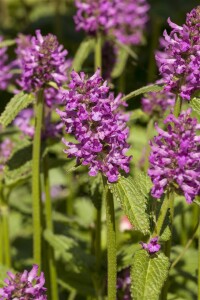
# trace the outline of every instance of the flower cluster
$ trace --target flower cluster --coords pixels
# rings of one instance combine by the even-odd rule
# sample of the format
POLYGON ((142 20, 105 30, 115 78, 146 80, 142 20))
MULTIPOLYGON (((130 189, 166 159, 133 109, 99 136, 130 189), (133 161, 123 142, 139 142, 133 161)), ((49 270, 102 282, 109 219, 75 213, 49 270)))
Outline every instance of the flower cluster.
POLYGON ((131 300, 131 282, 130 271, 130 267, 128 267, 118 272, 117 277, 117 299, 127 300, 131 300))
POLYGON ((160 250, 161 246, 158 242, 158 237, 156 237, 152 238, 149 242, 150 243, 145 243, 141 242, 142 248, 146 250, 148 250, 146 251, 150 254, 154 254, 156 253, 160 250))
POLYGON ((64 50, 62 45, 59 45, 57 38, 53 35, 49 33, 46 37, 41 35, 40 30, 36 30, 36 36, 30 37, 20 37, 16 40, 18 45, 16 52, 18 57, 17 61, 19 66, 21 70, 21 75, 18 83, 23 90, 30 92, 34 92, 41 88, 44 88, 48 82, 53 81, 59 86, 67 80, 67 69, 69 66, 69 61, 66 60, 67 50, 64 50))
POLYGON ((200 190, 200 136, 196 135, 196 131, 200 129, 200 126, 195 118, 191 118, 191 108, 186 111, 183 111, 177 119, 172 113, 165 119, 164 123, 167 124, 167 131, 160 129, 156 124, 156 128, 158 132, 158 136, 154 137, 154 141, 150 143, 151 147, 151 152, 149 160, 150 162, 150 167, 148 173, 151 178, 154 185, 152 192, 152 196, 159 199, 163 194, 165 189, 172 187, 176 189, 178 185, 178 191, 184 195, 188 203, 191 203, 200 190))
POLYGON ((165 29, 164 36, 165 42, 161 44, 164 46, 164 54, 157 53, 156 57, 159 67, 160 72, 164 79, 166 85, 165 90, 180 94, 181 97, 186 100, 190 100, 192 94, 196 91, 200 89, 200 6, 196 7, 198 8, 192 10, 186 17, 186 22, 183 26, 179 26, 173 23, 168 18, 168 23, 172 29, 171 33, 168 35, 165 29))
POLYGON ((114 24, 115 10, 113 5, 113 1, 109 0, 86 0, 82 1, 80 0, 76 0, 75 3, 77 10, 77 12, 74 18, 74 19, 76 26, 76 30, 81 30, 81 29, 90 34, 96 34, 96 32, 100 30, 104 32, 108 31, 114 24))
POLYGON ((113 29, 113 34, 121 43, 125 44, 134 45, 138 45, 142 43, 144 29, 148 20, 148 15, 147 13, 149 9, 149 5, 147 4, 146 0, 123 0, 125 1, 118 0, 114 0, 115 14, 115 25, 113 29))
POLYGON ((116 37, 122 43, 126 44, 139 45, 142 41, 142 36, 148 17, 147 13, 149 9, 149 6, 146 2, 146 0, 99 0, 94 1, 92 0, 87 0, 83 1, 77 0, 76 1, 77 12, 74 18, 77 31, 82 29, 86 32, 90 34, 95 34, 99 31, 103 31, 104 33, 108 33, 116 37))
POLYGON ((155 92, 150 92, 144 95, 144 96, 142 99, 142 107, 143 111, 149 115, 151 117, 155 116, 159 118, 160 117, 162 117, 165 112, 166 111, 171 107, 173 107, 175 102, 175 96, 174 94, 161 90, 163 91, 155 92))
POLYGON ((109 88, 106 82, 103 82, 100 76, 100 70, 97 70, 95 74, 89 78, 82 72, 79 74, 74 71, 70 74, 72 79, 69 85, 69 91, 65 92, 63 97, 66 102, 66 108, 64 112, 58 111, 61 118, 66 127, 66 132, 74 135, 78 143, 73 143, 63 140, 67 148, 65 151, 69 157, 76 157, 78 162, 89 166, 89 176, 96 176, 99 170, 107 177, 110 182, 117 181, 120 169, 124 170, 127 174, 129 171, 129 164, 131 157, 124 156, 129 147, 126 141, 129 133, 126 123, 128 116, 124 112, 120 110, 120 106, 126 104, 121 101, 121 95, 115 98, 113 94, 109 92, 109 88))
POLYGON ((23 273, 12 274, 14 273, 8 272, 8 277, 4 281, 6 285, 2 288, 0 288, 0 300, 9 300, 13 299, 26 300, 46 300, 47 298, 46 293, 46 289, 44 286, 45 282, 44 273, 42 272, 40 276, 37 276, 38 270, 38 266, 33 264, 33 268, 29 273, 26 269, 23 273))
POLYGON ((6 163, 10 157, 11 153, 12 153, 13 147, 14 146, 12 141, 8 138, 7 138, 1 142, 0 145, 0 175, 4 169, 6 163))
MULTIPOLYGON (((19 114, 15 119, 13 123, 13 124, 17 127, 22 131, 23 135, 33 138, 35 130, 34 125, 34 111, 31 107, 26 109, 22 110, 19 114)), ((45 130, 42 134, 42 138, 44 139, 49 138, 55 138, 59 136, 60 136, 63 126, 62 122, 52 123, 51 119, 51 115, 49 111, 45 114, 44 125, 45 130)))
MULTIPOLYGON (((8 63, 8 57, 6 53, 7 49, 6 47, 2 47, 1 49, 0 47, 0 90, 5 90, 7 88, 8 84, 12 77, 11 69, 12 67, 12 63, 8 63)), ((3 38, 1 35, 0 37, 0 42, 4 41, 3 40, 3 38)))

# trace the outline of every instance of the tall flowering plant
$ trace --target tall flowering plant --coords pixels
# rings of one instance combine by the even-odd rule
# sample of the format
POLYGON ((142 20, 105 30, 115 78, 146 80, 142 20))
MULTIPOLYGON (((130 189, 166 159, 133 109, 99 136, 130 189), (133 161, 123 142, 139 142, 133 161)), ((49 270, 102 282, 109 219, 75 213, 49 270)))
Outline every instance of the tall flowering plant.
POLYGON ((144 0, 83 0, 75 0, 76 13, 74 19, 77 32, 82 29, 88 36, 77 51, 74 61, 67 59, 68 53, 53 34, 42 35, 41 30, 36 30, 35 35, 19 35, 14 41, 16 58, 11 64, 7 54, 7 47, 2 46, 0 38, 0 89, 14 90, 15 94, 0 117, 0 123, 5 126, 12 124, 7 130, 0 133, 0 243, 0 268, 23 270, 30 261, 28 254, 30 242, 18 249, 18 242, 33 234, 33 268, 29 271, 9 271, 4 282, 0 280, 0 299, 21 300, 33 299, 38 300, 66 298, 101 299, 167 300, 173 292, 170 283, 169 273, 182 258, 197 235, 199 220, 190 239, 185 246, 171 251, 175 244, 174 229, 176 225, 176 240, 187 238, 185 227, 185 215, 181 212, 182 207, 190 212, 195 221, 200 212, 193 208, 195 204, 199 204, 200 182, 199 65, 199 6, 187 14, 185 24, 180 26, 167 19, 171 30, 161 38, 161 50, 155 52, 161 78, 154 83, 138 89, 127 95, 121 94, 122 78, 112 81, 113 73, 123 74, 124 67, 132 68, 126 62, 129 54, 133 55, 133 47, 143 44, 143 34, 148 21, 149 4, 144 0), (134 109, 126 103, 132 98, 142 94, 141 108, 134 109), (143 148, 147 144, 143 166, 138 163, 143 148), (59 192, 52 196, 50 181, 59 188, 59 192), (94 53, 94 72, 90 69, 93 56, 89 56, 91 48, 94 53), (25 247, 27 260, 20 261, 25 247), (28 193, 32 193, 32 207, 27 197, 28 193), (179 219, 173 220, 178 215, 181 219, 181 226, 177 226, 179 219), (22 148, 22 136, 28 138, 22 148), (9 234, 10 223, 16 227, 9 234), (65 167, 68 163, 71 167, 66 171, 65 167), (33 211, 33 223, 29 220, 33 211), (180 227, 183 234, 179 237, 180 227), (67 205, 67 217, 64 210, 67 205), (176 257, 178 251, 182 252, 176 257))

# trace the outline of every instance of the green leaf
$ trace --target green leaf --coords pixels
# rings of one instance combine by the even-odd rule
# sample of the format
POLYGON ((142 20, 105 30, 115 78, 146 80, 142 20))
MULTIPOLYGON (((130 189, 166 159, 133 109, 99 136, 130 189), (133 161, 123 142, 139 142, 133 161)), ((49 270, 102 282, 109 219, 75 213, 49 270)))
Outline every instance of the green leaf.
POLYGON ((116 78, 120 76, 123 72, 126 66, 127 61, 129 56, 128 52, 125 49, 121 48, 120 47, 117 57, 117 61, 111 75, 112 78, 116 78))
POLYGON ((83 64, 88 57, 90 53, 94 50, 95 43, 94 39, 93 39, 89 38, 91 39, 85 39, 80 45, 76 53, 73 61, 72 68, 73 69, 77 72, 81 70, 83 64))
POLYGON ((69 268, 75 272, 79 272, 83 269, 87 269, 91 268, 94 263, 94 259, 92 255, 85 253, 81 245, 79 246, 78 242, 72 238, 64 236, 65 235, 57 235, 52 232, 49 230, 45 230, 44 232, 44 236, 45 240, 49 243, 54 250, 56 259, 58 259, 67 263, 69 268))
POLYGON ((200 116, 200 98, 195 98, 197 97, 193 98, 190 102, 190 105, 194 111, 196 111, 200 116))
POLYGON ((153 85, 149 85, 136 90, 127 95, 122 98, 122 100, 126 101, 139 95, 142 94, 150 92, 158 92, 162 90, 163 88, 163 86, 155 85, 157 84, 151 84, 153 85))
POLYGON ((34 99, 34 95, 30 94, 25 94, 22 92, 13 97, 9 102, 6 107, 3 113, 1 114, 0 119, 0 124, 1 124, 5 127, 11 123, 22 109, 26 108, 28 105, 32 103, 34 99))
POLYGON ((6 168, 4 174, 5 185, 9 187, 12 187, 17 185, 22 184, 28 180, 31 177, 32 173, 32 162, 30 161, 18 168, 13 170, 8 170, 10 169, 6 168))
POLYGON ((133 300, 158 300, 161 289, 168 275, 169 266, 170 266, 168 258, 162 253, 152 256, 147 253, 146 250, 139 250, 134 256, 133 262, 131 270, 131 275, 132 283, 131 288, 132 296, 133 300))
POLYGON ((17 42, 14 40, 5 40, 0 43, 0 48, 11 46, 15 44, 17 42))
POLYGON ((127 45, 124 44, 115 39, 114 41, 120 48, 125 50, 133 59, 137 60, 138 58, 137 53, 136 55, 135 50, 134 52, 132 48, 127 45))
POLYGON ((150 192, 151 184, 150 180, 146 175, 140 174, 134 179, 129 176, 128 178, 122 177, 119 178, 118 182, 109 185, 113 194, 116 199, 120 201, 122 207, 125 213, 129 219, 135 230, 139 230, 144 234, 148 234, 150 226, 149 217, 146 211, 147 209, 147 201, 149 190, 150 192))

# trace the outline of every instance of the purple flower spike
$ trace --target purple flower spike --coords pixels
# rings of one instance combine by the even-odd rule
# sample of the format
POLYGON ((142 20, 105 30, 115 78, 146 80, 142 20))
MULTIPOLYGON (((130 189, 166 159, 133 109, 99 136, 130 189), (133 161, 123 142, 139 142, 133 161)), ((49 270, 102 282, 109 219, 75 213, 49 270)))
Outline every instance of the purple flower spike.
POLYGON ((73 143, 62 140, 67 147, 65 153, 70 157, 77 157, 77 162, 89 166, 89 176, 96 176, 99 170, 107 177, 110 182, 115 182, 118 178, 120 169, 128 173, 129 171, 129 164, 131 157, 127 157, 125 154, 129 147, 126 141, 129 134, 129 130, 126 125, 129 116, 119 109, 127 104, 121 101, 121 94, 114 98, 114 94, 109 92, 109 88, 100 76, 100 72, 98 69, 95 74, 89 78, 86 77, 85 73, 81 72, 80 75, 74 71, 70 74, 72 79, 69 85, 69 91, 64 92, 63 97, 66 104, 65 112, 57 110, 57 111, 66 127, 66 132, 74 135, 78 143, 73 143))
POLYGON ((175 100, 175 95, 171 93, 165 91, 162 91, 158 92, 150 92, 144 95, 146 96, 142 98, 142 107, 143 111, 149 115, 150 117, 157 116, 158 118, 163 116, 166 110, 167 111, 170 107, 174 106, 175 100))
POLYGON ((150 144, 151 146, 151 152, 149 160, 150 166, 148 173, 154 185, 151 192, 153 197, 160 198, 164 193, 167 188, 175 188, 179 192, 185 196, 187 202, 190 203, 194 200, 195 196, 199 194, 200 190, 200 136, 196 136, 196 131, 200 129, 200 125, 195 118, 191 118, 191 108, 186 111, 183 111, 177 119, 172 113, 165 119, 164 123, 167 124, 167 130, 165 131, 161 129, 156 125, 156 127, 158 134, 150 144))
POLYGON ((147 13, 150 7, 145 0, 114 0, 114 6, 116 11, 114 16, 115 20, 115 25, 113 31, 114 36, 118 39, 121 43, 131 45, 138 45, 142 43, 143 37, 143 32, 146 26, 148 19, 148 15, 147 13))
POLYGON ((200 5, 189 13, 186 18, 186 22, 183 26, 179 26, 175 24, 168 19, 169 24, 172 29, 171 33, 168 35, 166 31, 164 31, 164 41, 162 40, 162 44, 164 53, 160 52, 157 52, 156 57, 157 62, 159 66, 159 70, 163 77, 166 85, 165 88, 166 91, 170 91, 174 93, 179 93, 182 98, 186 100, 190 100, 192 94, 196 91, 200 89, 200 5))
POLYGON ((106 32, 114 25, 115 21, 114 16, 115 18, 115 12, 114 5, 113 1, 107 0, 83 0, 85 1, 76 0, 75 3, 77 10, 77 12, 74 18, 75 23, 76 25, 76 29, 77 31, 82 30, 92 35, 96 34, 99 30, 106 32))
POLYGON ((146 250, 148 250, 146 251, 150 254, 154 254, 156 253, 160 250, 161 246, 158 242, 158 237, 156 237, 152 238, 149 242, 150 243, 145 243, 141 242, 142 248, 146 250))
POLYGON ((25 270, 23 273, 19 273, 15 274, 8 272, 8 278, 5 279, 5 286, 2 288, 0 288, 0 300, 9 300, 13 299, 24 300, 46 300, 47 298, 46 293, 46 289, 44 286, 45 282, 44 273, 42 272, 40 276, 37 276, 38 271, 38 267, 37 265, 33 265, 33 269, 29 272, 25 270))
POLYGON ((57 38, 53 35, 49 33, 46 37, 41 35, 40 30, 36 30, 36 36, 32 37, 20 37, 16 40, 18 45, 16 52, 18 56, 17 62, 22 71, 20 79, 19 78, 18 83, 26 92, 34 92, 41 88, 44 88, 48 82, 53 81, 59 86, 68 79, 66 73, 69 66, 69 61, 66 60, 67 50, 64 50, 62 45, 59 45, 57 38))
MULTIPOLYGON (((12 63, 8 63, 8 57, 6 53, 7 49, 6 47, 2 47, 4 48, 0 48, 0 90, 5 90, 7 87, 13 75, 12 75, 11 71, 12 67, 12 63)), ((3 38, 1 35, 0 37, 0 42, 4 41, 3 40, 3 38)))

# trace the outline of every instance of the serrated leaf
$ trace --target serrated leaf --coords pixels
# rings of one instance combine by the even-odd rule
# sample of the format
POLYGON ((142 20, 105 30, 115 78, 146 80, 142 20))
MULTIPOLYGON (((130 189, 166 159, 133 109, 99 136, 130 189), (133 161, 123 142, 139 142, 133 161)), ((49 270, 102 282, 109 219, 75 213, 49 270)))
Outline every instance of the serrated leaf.
POLYGON ((150 92, 158 92, 162 90, 163 88, 163 86, 158 86, 160 85, 152 84, 154 85, 149 85, 136 90, 127 95, 122 98, 123 101, 126 101, 139 95, 142 94, 150 92))
POLYGON ((5 40, 1 42, 0 43, 0 48, 11 46, 15 44, 17 42, 14 40, 5 40))
POLYGON ((150 224, 149 217, 146 211, 147 209, 147 197, 151 186, 149 178, 143 174, 139 174, 134 180, 130 175, 128 178, 122 177, 119 178, 118 182, 109 185, 112 191, 115 198, 120 201, 122 207, 129 220, 133 226, 135 230, 138 230, 145 234, 149 233, 150 224))
POLYGON ((93 51, 95 44, 95 40, 90 38, 83 41, 80 45, 75 55, 72 65, 72 69, 73 69, 77 72, 81 70, 83 64, 88 57, 91 52, 93 51))
POLYGON ((32 165, 30 161, 26 163, 25 164, 18 168, 13 170, 8 170, 10 169, 6 168, 4 174, 5 185, 9 187, 12 187, 17 185, 22 184, 28 180, 31 177, 32 173, 32 165))
POLYGON ((190 102, 190 105, 194 111, 196 111, 200 116, 200 98, 195 98, 197 97, 193 98, 190 102))
POLYGON ((7 126, 13 121, 20 111, 27 107, 28 105, 32 103, 34 99, 34 95, 30 94, 25 94, 22 92, 13 97, 9 102, 6 107, 3 113, 1 114, 0 119, 0 124, 1 124, 5 127, 7 126))
POLYGON ((163 285, 168 275, 169 266, 170 266, 169 260, 162 252, 154 256, 150 256, 145 250, 139 250, 134 256, 131 272, 132 286, 131 284, 132 300, 158 300, 163 285))
POLYGON ((111 75, 112 78, 116 78, 120 76, 123 72, 126 66, 127 61, 129 56, 128 52, 125 49, 121 48, 120 48, 118 53, 117 56, 117 61, 111 75))

